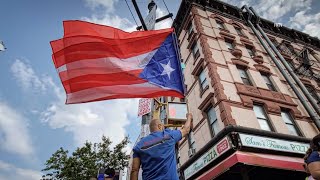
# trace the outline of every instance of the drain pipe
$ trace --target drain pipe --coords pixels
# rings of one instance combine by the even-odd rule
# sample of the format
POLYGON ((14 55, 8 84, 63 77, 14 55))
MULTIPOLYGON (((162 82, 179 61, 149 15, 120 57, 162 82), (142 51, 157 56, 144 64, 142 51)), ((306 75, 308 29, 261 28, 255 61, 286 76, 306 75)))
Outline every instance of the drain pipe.
POLYGON ((263 40, 260 36, 258 32, 254 26, 251 22, 251 15, 250 11, 246 5, 245 5, 240 9, 247 9, 245 10, 249 13, 248 16, 249 17, 247 21, 247 22, 260 42, 271 58, 272 60, 275 64, 290 86, 301 102, 315 124, 317 127, 319 131, 320 129, 320 121, 319 117, 310 107, 307 102, 304 98, 300 93, 297 88, 293 83, 292 81, 279 62, 274 55, 269 49, 263 40))
MULTIPOLYGON (((299 86, 303 93, 309 101, 312 106, 318 114, 319 116, 320 114, 320 109, 316 101, 310 94, 303 84, 294 72, 286 61, 275 46, 273 44, 267 36, 259 25, 257 20, 256 25, 259 31, 264 38, 267 42, 268 44, 280 59, 280 60, 296 83, 299 86)), ((251 10, 256 18, 260 18, 252 7, 248 8, 251 10)))

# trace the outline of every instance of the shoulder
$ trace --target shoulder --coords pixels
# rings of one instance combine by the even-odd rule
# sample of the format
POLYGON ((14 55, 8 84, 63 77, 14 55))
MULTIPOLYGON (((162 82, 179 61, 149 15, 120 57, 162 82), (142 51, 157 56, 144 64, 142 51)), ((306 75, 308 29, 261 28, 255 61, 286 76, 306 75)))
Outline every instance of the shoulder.
POLYGON ((181 131, 179 130, 173 130, 169 129, 167 130, 166 128, 165 133, 166 134, 167 134, 173 139, 176 141, 179 141, 182 137, 181 131))
POLYGON ((309 164, 309 163, 319 161, 320 163, 320 156, 318 152, 317 151, 313 151, 306 160, 306 163, 309 164))
POLYGON ((180 130, 176 130, 166 129, 163 131, 168 134, 172 134, 181 133, 181 131, 180 130))

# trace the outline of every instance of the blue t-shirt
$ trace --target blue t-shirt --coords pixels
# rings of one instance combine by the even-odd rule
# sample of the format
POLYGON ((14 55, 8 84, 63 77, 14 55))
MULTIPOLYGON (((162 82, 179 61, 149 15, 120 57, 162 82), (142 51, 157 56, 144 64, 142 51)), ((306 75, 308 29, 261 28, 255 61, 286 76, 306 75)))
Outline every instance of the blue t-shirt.
POLYGON ((320 162, 320 156, 318 152, 319 151, 313 151, 306 160, 307 165, 308 164, 314 162, 320 162))
POLYGON ((141 139, 133 149, 133 158, 139 157, 143 171, 142 176, 144 180, 178 180, 177 170, 176 165, 175 145, 182 137, 180 130, 175 130, 165 129, 164 131, 160 131, 154 132, 145 137, 141 139))

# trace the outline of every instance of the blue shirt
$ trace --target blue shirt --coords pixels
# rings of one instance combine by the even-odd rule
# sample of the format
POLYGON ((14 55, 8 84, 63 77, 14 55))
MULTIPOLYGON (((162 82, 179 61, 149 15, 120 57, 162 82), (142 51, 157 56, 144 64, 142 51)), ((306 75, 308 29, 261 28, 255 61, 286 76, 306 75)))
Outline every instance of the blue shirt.
POLYGON ((318 152, 319 151, 313 151, 306 160, 307 165, 308 164, 314 162, 320 162, 320 156, 318 152))
POLYGON ((142 176, 144 180, 178 180, 177 169, 176 157, 175 152, 175 145, 182 137, 180 130, 175 130, 165 129, 167 130, 154 132, 145 137, 141 139, 133 149, 133 158, 139 157, 143 171, 142 176))

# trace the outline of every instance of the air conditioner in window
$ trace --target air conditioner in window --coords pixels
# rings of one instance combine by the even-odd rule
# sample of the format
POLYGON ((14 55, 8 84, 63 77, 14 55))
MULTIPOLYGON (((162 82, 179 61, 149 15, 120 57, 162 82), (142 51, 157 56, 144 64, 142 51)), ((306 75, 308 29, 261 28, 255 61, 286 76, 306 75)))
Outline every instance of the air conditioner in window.
POLYGON ((195 154, 196 150, 197 149, 189 149, 188 154, 189 157, 191 157, 195 154))

